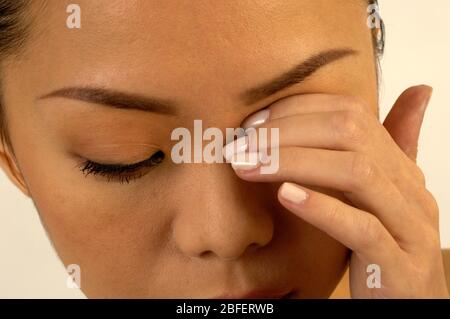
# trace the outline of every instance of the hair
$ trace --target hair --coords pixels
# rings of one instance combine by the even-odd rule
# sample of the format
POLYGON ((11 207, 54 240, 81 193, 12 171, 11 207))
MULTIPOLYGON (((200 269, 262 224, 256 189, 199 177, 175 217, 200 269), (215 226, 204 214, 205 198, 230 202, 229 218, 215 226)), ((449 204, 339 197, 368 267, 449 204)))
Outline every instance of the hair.
MULTIPOLYGON (((3 65, 6 58, 11 56, 18 55, 23 47, 28 34, 28 23, 25 17, 30 0, 0 0, 0 65, 3 65)), ((0 141, 4 148, 7 146, 12 150, 12 149, 6 126, 5 116, 3 106, 3 97, 1 91, 1 77, 0 79, 0 141)))
MULTIPOLYGON (((27 10, 30 4, 31 0, 0 0, 0 65, 2 65, 4 60, 8 57, 13 56, 17 56, 23 48, 28 36, 29 30, 29 23, 26 17, 27 10)), ((385 44, 385 28, 382 19, 380 29, 372 29, 374 51, 377 58, 377 65, 378 71, 380 71, 379 62, 379 58, 383 55, 385 44)), ((8 135, 3 107, 3 99, 1 93, 1 77, 0 80, 0 141, 4 147, 7 145, 12 152, 12 147, 8 135)), ((370 5, 378 5, 378 0, 365 0, 370 5)))

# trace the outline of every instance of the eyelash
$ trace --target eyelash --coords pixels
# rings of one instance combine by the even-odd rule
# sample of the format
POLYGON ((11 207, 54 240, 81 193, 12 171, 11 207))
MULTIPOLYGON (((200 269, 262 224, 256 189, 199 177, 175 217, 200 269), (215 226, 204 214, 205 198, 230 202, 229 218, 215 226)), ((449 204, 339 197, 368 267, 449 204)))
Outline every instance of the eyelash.
POLYGON ((86 177, 90 175, 97 175, 106 178, 108 182, 115 181, 122 183, 129 183, 144 176, 147 172, 142 172, 142 169, 147 168, 152 168, 160 164, 164 160, 165 154, 161 151, 157 151, 159 152, 154 153, 150 158, 141 162, 132 164, 102 164, 88 160, 80 165, 80 170, 86 177))

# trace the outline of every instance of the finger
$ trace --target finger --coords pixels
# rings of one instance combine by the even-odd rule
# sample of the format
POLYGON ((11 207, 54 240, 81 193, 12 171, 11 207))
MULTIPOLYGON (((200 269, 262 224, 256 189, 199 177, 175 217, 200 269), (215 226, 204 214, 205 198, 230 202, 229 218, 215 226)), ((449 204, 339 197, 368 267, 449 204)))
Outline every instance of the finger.
POLYGON ((374 216, 370 214, 346 204, 332 197, 292 183, 284 183, 280 188, 278 192, 278 197, 280 202, 285 208, 312 225, 321 230, 353 251, 362 257, 376 263, 385 265, 383 267, 395 266, 392 263, 402 252, 395 240, 383 226, 381 222, 374 216))
MULTIPOLYGON (((422 181, 420 171, 416 165, 410 161, 393 140, 389 133, 373 115, 366 115, 362 112, 346 111, 333 111, 329 112, 298 114, 271 120, 259 126, 255 134, 261 132, 269 132, 279 129, 279 141, 274 140, 280 146, 294 146, 356 152, 365 154, 376 162, 403 193, 412 195, 416 194, 422 185, 422 181)), ((267 142, 267 148, 274 147, 272 139, 257 136, 259 142, 267 142)), ((256 139, 252 137, 251 141, 253 144, 256 139)), ((251 150, 256 149, 252 145, 251 150)))
POLYGON ((432 94, 432 88, 428 86, 423 85, 421 86, 411 87, 402 93, 387 116, 383 124, 394 140, 410 159, 416 162, 418 147, 418 142, 425 112, 432 94))
MULTIPOLYGON (((375 125, 383 128, 381 146, 385 145, 388 150, 374 148, 375 154, 379 154, 380 160, 388 164, 385 168, 396 174, 401 169, 409 171, 409 180, 405 182, 405 186, 399 185, 402 189, 419 181, 422 186, 424 183, 423 172, 413 163, 405 163, 408 157, 402 150, 406 149, 410 157, 414 157, 408 149, 411 140, 414 139, 408 136, 419 136, 413 132, 411 133, 400 125, 395 126, 395 133, 393 133, 393 119, 398 117, 398 105, 403 103, 409 95, 413 95, 414 89, 407 91, 399 100, 394 111, 386 122, 387 126, 392 131, 388 132, 381 124, 369 104, 362 99, 352 96, 329 94, 307 94, 291 96, 277 101, 264 110, 250 116, 243 122, 242 127, 246 128, 251 127, 257 127, 273 120, 312 113, 334 112, 341 113, 343 119, 336 121, 337 127, 328 125, 331 129, 335 127, 339 134, 345 137, 349 138, 350 142, 357 142, 363 138, 366 132, 371 133, 371 128, 364 129, 366 122, 363 118, 368 117, 375 120, 375 125), (352 120, 357 120, 363 119, 362 123, 352 123, 352 120), (398 167, 391 169, 392 163, 397 163, 398 167), (401 139, 405 137, 409 137, 403 144, 401 139), (398 139, 393 141, 391 134, 398 139), (400 143, 401 150, 396 142, 400 143), (385 157, 390 156, 390 159, 385 157)), ((313 133, 316 131, 308 130, 313 133)), ((296 130, 300 125, 295 127, 296 130)), ((412 149, 416 148, 412 145, 412 149)))
POLYGON ((284 182, 288 181, 304 185, 309 185, 324 188, 330 188, 342 192, 357 206, 376 215, 391 232, 406 241, 411 238, 411 230, 418 229, 421 222, 416 215, 410 212, 411 208, 401 193, 380 167, 366 156, 360 153, 335 151, 295 147, 281 147, 279 151, 279 158, 278 169, 268 174, 264 172, 268 165, 274 165, 278 158, 274 157, 263 160, 256 164, 249 160, 245 161, 243 156, 233 157, 232 166, 238 176, 246 181, 261 182, 284 182), (405 227, 406 223, 410 227, 405 227))
MULTIPOLYGON (((263 128, 270 132, 275 129, 279 129, 279 141, 277 141, 279 146, 296 146, 346 151, 360 152, 372 157, 386 170, 394 177, 397 176, 399 171, 404 169, 403 163, 398 159, 404 156, 389 134, 374 116, 364 116, 360 112, 346 111, 333 111, 329 112, 298 114, 271 120, 259 126, 256 133, 261 132, 263 128)), ((258 142, 267 140, 267 148, 275 147, 272 143, 272 139, 261 137, 258 142)), ((256 140, 252 138, 252 143, 256 140)))
POLYGON ((370 106, 361 99, 356 97, 330 94, 305 94, 301 95, 294 95, 280 100, 274 103, 267 108, 248 117, 241 125, 243 128, 256 127, 267 121, 301 114, 337 111, 350 111, 370 113, 370 106))

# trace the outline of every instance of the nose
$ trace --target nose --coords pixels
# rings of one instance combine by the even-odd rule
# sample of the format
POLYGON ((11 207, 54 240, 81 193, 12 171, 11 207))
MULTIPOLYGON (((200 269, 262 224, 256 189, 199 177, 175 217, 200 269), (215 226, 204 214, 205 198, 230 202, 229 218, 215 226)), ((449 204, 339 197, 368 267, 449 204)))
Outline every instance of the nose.
POLYGON ((190 257, 199 257, 214 256, 226 260, 237 259, 248 251, 253 251, 265 246, 272 240, 274 224, 270 213, 264 206, 264 197, 258 190, 258 185, 243 181, 238 178, 228 164, 195 164, 185 168, 184 179, 190 180, 183 203, 179 203, 173 223, 173 235, 177 246, 184 254, 190 257))

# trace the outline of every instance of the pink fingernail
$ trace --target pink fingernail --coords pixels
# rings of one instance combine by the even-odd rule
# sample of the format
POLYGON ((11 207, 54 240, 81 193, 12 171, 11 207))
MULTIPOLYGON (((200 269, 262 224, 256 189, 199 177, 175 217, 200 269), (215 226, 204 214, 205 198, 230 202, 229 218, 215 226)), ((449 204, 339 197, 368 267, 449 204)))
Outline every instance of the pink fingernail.
POLYGON ((292 203, 297 205, 302 203, 308 198, 308 194, 305 191, 294 184, 290 183, 283 183, 280 190, 280 196, 286 200, 292 203))
POLYGON ((230 162, 233 157, 235 154, 247 151, 249 142, 248 136, 243 136, 228 144, 223 147, 222 153, 227 162, 230 162))
POLYGON ((261 164, 259 157, 259 153, 253 152, 245 152, 236 154, 235 155, 231 160, 231 163, 234 170, 238 170, 240 171, 247 172, 255 169, 259 167, 261 164))
POLYGON ((267 108, 263 110, 258 112, 252 115, 245 120, 241 125, 244 129, 252 127, 256 127, 261 125, 268 121, 268 120, 270 116, 270 112, 267 108))

